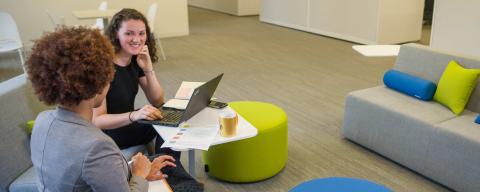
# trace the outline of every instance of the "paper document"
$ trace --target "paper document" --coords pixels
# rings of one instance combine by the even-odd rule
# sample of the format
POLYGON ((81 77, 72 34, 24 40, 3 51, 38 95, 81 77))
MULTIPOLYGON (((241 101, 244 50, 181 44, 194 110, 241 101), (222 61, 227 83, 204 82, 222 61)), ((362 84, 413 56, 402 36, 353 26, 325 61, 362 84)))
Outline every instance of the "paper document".
POLYGON ((186 108, 188 104, 189 100, 172 99, 169 100, 162 106, 165 107, 179 109, 186 109, 186 108))
POLYGON ((193 93, 194 89, 205 83, 203 82, 193 82, 183 81, 180 86, 176 93, 174 98, 177 99, 189 100, 191 97, 193 93))
POLYGON ((188 149, 195 149, 208 150, 209 147, 214 140, 219 130, 219 125, 209 125, 207 126, 200 126, 184 128, 178 128, 178 132, 170 138, 166 139, 166 140, 161 147, 164 148, 188 149))
POLYGON ((149 185, 148 192, 172 192, 172 190, 169 185, 166 181, 165 179, 161 179, 163 180, 151 181, 150 180, 149 185))

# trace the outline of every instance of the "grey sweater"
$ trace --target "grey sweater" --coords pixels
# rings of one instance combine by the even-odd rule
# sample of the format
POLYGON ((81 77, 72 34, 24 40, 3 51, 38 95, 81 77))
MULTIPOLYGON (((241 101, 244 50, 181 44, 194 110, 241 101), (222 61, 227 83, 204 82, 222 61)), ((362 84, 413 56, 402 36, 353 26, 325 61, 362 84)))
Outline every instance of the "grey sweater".
POLYGON ((148 191, 148 183, 144 178, 132 176, 131 178, 128 166, 120 150, 116 145, 111 138, 106 135, 92 124, 75 113, 71 112, 60 107, 55 110, 42 112, 37 117, 33 131, 31 141, 31 156, 33 164, 39 178, 39 191, 57 191, 61 192, 80 191, 113 191, 117 192, 132 191, 141 192, 148 191))

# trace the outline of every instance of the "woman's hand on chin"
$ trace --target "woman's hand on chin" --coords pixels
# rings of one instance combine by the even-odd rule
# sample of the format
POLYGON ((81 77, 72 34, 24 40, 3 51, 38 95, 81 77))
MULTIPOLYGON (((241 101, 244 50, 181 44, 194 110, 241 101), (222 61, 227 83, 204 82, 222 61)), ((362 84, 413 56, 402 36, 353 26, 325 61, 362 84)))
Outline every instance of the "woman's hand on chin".
POLYGON ((136 59, 139 66, 143 71, 152 71, 153 69, 153 68, 149 52, 148 46, 146 45, 144 45, 140 51, 136 59))

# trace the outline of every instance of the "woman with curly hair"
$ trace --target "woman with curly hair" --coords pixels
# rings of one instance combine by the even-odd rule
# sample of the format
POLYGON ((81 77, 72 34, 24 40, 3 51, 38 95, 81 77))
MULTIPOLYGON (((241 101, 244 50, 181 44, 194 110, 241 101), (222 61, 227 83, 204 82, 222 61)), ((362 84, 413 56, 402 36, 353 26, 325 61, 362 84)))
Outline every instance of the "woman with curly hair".
POLYGON ((113 16, 109 25, 106 31, 106 36, 109 38, 115 49, 115 54, 113 62, 116 72, 105 100, 99 107, 94 109, 94 124, 101 129, 114 140, 121 149, 148 143, 157 136, 156 149, 156 153, 163 152, 174 155, 179 159, 180 153, 158 147, 164 142, 151 125, 137 123, 136 121, 142 119, 153 120, 162 118, 162 114, 158 108, 164 103, 164 92, 162 87, 156 77, 152 64, 158 60, 154 38, 147 21, 143 14, 134 9, 126 9, 121 10, 113 16), (134 109, 135 98, 138 92, 139 84, 145 94, 150 104, 144 106, 137 110, 134 109))
POLYGON ((110 62, 114 56, 114 51, 112 45, 99 31, 81 27, 77 28, 59 28, 54 32, 46 34, 40 39, 36 41, 26 65, 29 78, 36 94, 40 100, 48 105, 58 105, 55 110, 45 111, 38 115, 31 138, 31 158, 38 177, 38 191, 148 191, 148 180, 161 180, 164 176, 160 169, 166 166, 175 167, 174 158, 170 156, 159 156, 151 162, 143 154, 134 155, 130 170, 120 150, 111 138, 106 135, 92 124, 93 108, 99 106, 104 99, 114 74, 114 69, 110 62))
POLYGON ((115 52, 112 62, 116 72, 112 81, 105 100, 98 107, 94 109, 93 121, 96 126, 100 128, 115 141, 118 146, 122 149, 141 144, 145 144, 151 141, 156 137, 156 143, 155 152, 158 154, 165 154, 172 155, 176 160, 177 167, 171 169, 163 170, 168 176, 167 181, 172 187, 174 191, 203 191, 203 187, 190 176, 184 169, 180 161, 180 152, 176 152, 169 149, 161 149, 160 146, 164 141, 151 125, 137 123, 136 121, 142 119, 152 120, 157 119, 161 119, 162 115, 158 108, 164 103, 164 92, 154 73, 152 63, 156 62, 158 58, 156 54, 156 47, 154 38, 147 21, 143 14, 134 9, 125 8, 114 15, 106 31, 106 35, 114 46, 115 52), (134 110, 134 104, 139 85, 145 94, 150 104, 144 106, 138 110, 134 110))

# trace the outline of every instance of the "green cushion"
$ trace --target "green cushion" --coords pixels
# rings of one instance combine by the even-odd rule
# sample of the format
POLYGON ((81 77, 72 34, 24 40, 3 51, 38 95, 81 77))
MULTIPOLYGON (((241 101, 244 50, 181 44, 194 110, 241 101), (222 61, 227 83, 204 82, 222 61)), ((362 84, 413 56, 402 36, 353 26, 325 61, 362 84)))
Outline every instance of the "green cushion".
POLYGON ((477 78, 480 73, 480 69, 466 69, 461 66, 455 61, 450 61, 443 73, 438 84, 438 86, 434 96, 434 100, 446 106, 457 115, 461 114, 469 100, 471 94, 477 83, 477 78))
POLYGON ((234 182, 252 182, 262 180, 273 176, 283 169, 286 163, 288 155, 288 129, 287 116, 282 109, 274 105, 260 102, 243 101, 229 103, 229 106, 258 129, 258 133, 255 137, 219 145, 212 146, 203 154, 204 162, 208 168, 208 174, 219 179, 234 182))
POLYGON ((32 131, 34 126, 35 120, 31 120, 27 122, 27 128, 26 132, 31 135, 32 131))

